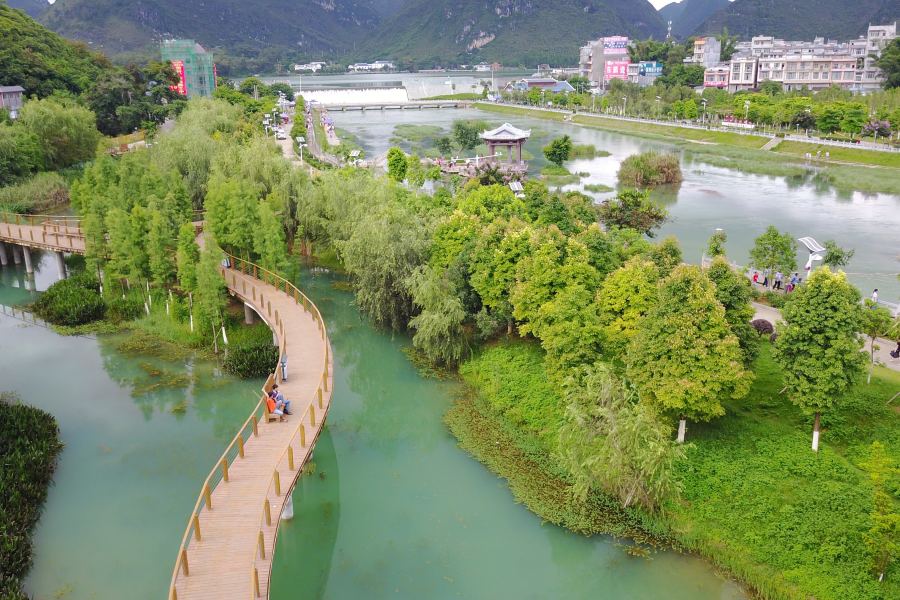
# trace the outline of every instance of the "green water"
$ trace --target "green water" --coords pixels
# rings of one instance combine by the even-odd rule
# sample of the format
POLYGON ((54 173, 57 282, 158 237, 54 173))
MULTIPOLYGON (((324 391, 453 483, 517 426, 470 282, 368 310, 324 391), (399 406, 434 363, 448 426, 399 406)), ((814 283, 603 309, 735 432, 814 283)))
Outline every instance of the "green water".
POLYGON ((281 524, 275 555, 270 596, 273 600, 367 598, 551 598, 712 599, 744 597, 735 584, 721 580, 706 563, 695 557, 665 551, 653 555, 652 560, 630 557, 605 535, 588 538, 546 523, 515 501, 505 483, 459 449, 441 421, 458 383, 421 378, 400 350, 409 339, 374 333, 351 303, 351 295, 331 288, 327 277, 321 277, 310 292, 325 317, 335 352, 335 390, 326 428, 317 445, 314 458, 316 474, 303 476, 294 495, 295 518, 281 524))
MULTIPOLYGON (((34 566, 26 582, 26 592, 38 599, 165 599, 177 551, 202 482, 256 402, 250 393, 260 381, 239 381, 221 372, 215 363, 170 353, 168 357, 120 355, 115 349, 125 336, 61 337, 49 330, 11 317, 9 307, 0 316, 0 390, 17 390, 25 402, 48 411, 57 418, 65 446, 34 539, 34 566), (131 393, 181 375, 197 378, 183 386, 157 388, 143 395, 131 393), (187 400, 186 413, 173 415, 171 408, 187 400)), ((24 267, 0 269, 0 303, 6 307, 31 301, 34 294, 25 288, 24 267)), ((56 278, 56 263, 51 253, 35 256, 38 271, 35 282, 38 290, 45 290, 56 278)))
MULTIPOLYGON (((572 125, 554 121, 470 109, 330 112, 337 126, 352 134, 369 157, 388 150, 395 126, 403 123, 436 125, 444 128, 442 135, 448 135, 453 122, 459 119, 483 119, 494 125, 506 122, 533 132, 524 149, 536 158, 530 160, 529 176, 536 178, 547 163, 540 149, 554 138, 568 134, 576 144, 593 144, 596 148, 610 152, 611 156, 573 159, 565 164, 571 172, 587 173, 580 183, 564 186, 565 191, 583 189, 583 184, 601 184, 616 188, 619 165, 629 155, 650 150, 681 152, 684 183, 661 187, 653 192, 653 199, 666 206, 672 218, 660 231, 660 236, 675 235, 682 244, 685 262, 698 263, 709 238, 717 228, 723 228, 729 237, 725 247, 729 259, 746 266, 756 237, 772 225, 796 238, 811 236, 821 243, 832 237, 839 246, 856 249, 856 254, 845 272, 867 297, 874 287, 880 289, 880 299, 892 302, 900 301, 900 282, 896 279, 900 266, 900 252, 896 233, 900 227, 900 195, 852 191, 830 185, 814 172, 799 177, 780 177, 748 174, 737 170, 701 164, 672 143, 572 125)), ((801 272, 810 255, 801 244, 797 254, 798 266, 801 272)), ((599 201, 615 193, 591 193, 599 201)), ((399 145, 408 151, 413 143, 405 142, 399 145)))
MULTIPOLYGON (((302 478, 295 496, 296 517, 280 528, 271 598, 447 598, 452 597, 537 598, 554 597, 706 599, 744 597, 734 584, 721 580, 706 563, 695 557, 669 553, 656 553, 651 561, 630 557, 608 537, 586 538, 545 523, 515 502, 504 483, 459 449, 440 420, 458 383, 421 378, 400 350, 409 340, 373 331, 351 303, 351 294, 333 289, 327 276, 302 281, 326 317, 335 352, 335 393, 329 420, 315 451, 316 474, 302 478)), ((201 483, 256 401, 251 394, 260 381, 237 381, 221 372, 216 364, 172 351, 164 356, 125 356, 115 350, 126 335, 64 338, 15 316, 0 312, 0 389, 19 391, 24 400, 57 416, 65 446, 35 537, 35 564, 26 582, 26 591, 38 599, 160 599, 166 595, 174 559, 201 483), (181 375, 193 378, 188 385, 141 390, 181 375), (187 400, 187 412, 175 415, 170 409, 187 400)), ((0 270, 0 303, 6 307, 29 302, 56 279, 55 257, 44 253, 35 257, 38 270, 34 284, 26 284, 23 267, 0 270)))

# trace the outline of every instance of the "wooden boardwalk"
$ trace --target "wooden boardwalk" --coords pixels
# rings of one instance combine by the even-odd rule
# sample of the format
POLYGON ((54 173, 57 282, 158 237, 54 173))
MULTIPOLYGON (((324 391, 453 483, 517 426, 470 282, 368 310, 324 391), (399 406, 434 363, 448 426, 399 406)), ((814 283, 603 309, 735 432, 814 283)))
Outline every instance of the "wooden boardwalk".
POLYGON ((321 317, 315 307, 287 282, 251 264, 233 258, 233 267, 221 269, 230 293, 248 303, 276 334, 282 353, 288 355, 288 378, 282 381, 280 372, 270 377, 267 385, 280 380, 279 389, 291 403, 287 422, 268 421, 262 403, 258 403, 251 416, 203 486, 177 560, 169 598, 180 600, 200 599, 267 598, 272 556, 281 515, 291 491, 312 451, 330 405, 333 378, 329 368, 330 350, 321 317))
MULTIPOLYGON (((231 266, 220 268, 229 293, 251 306, 273 331, 282 357, 287 355, 288 378, 283 379, 280 367, 269 377, 265 389, 278 382, 280 391, 291 404, 286 423, 268 419, 261 389, 259 401, 247 407, 250 415, 202 485, 178 553, 169 592, 170 600, 210 599, 214 600, 267 598, 272 557, 283 510, 322 429, 330 404, 333 380, 329 365, 331 353, 323 321, 317 308, 290 282, 253 264, 231 257, 231 266)), ((78 219, 0 213, 0 242, 69 253, 85 254, 85 242, 78 219)), ((202 233, 197 240, 203 245, 202 233)))
POLYGON ((85 239, 80 228, 80 220, 72 217, 60 217, 37 215, 20 215, 9 213, 0 213, 0 242, 6 242, 36 248, 72 253, 85 254, 85 239))

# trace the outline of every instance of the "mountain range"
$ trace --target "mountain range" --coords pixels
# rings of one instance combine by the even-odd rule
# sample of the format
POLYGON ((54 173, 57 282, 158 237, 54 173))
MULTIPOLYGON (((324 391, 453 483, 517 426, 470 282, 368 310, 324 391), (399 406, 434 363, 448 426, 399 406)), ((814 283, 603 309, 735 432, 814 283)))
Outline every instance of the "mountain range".
POLYGON ((891 23, 900 18, 900 0, 736 0, 723 9, 712 14, 694 29, 693 35, 714 35, 722 32, 723 27, 727 27, 731 35, 739 35, 740 39, 747 40, 758 35, 767 35, 788 40, 811 40, 817 37, 845 41, 865 34, 869 24, 880 25, 891 23))
POLYGON ((659 13, 665 22, 672 21, 672 35, 680 40, 689 36, 697 27, 702 22, 715 12, 728 8, 730 0, 682 0, 678 2, 673 2, 659 9, 659 13))
POLYGON ((589 40, 604 36, 622 35, 645 39, 651 35, 658 39, 665 38, 665 27, 659 14, 647 0, 407 0, 397 13, 377 27, 369 36, 363 48, 365 55, 404 60, 413 60, 421 67, 447 64, 447 62, 471 63, 483 60, 510 65, 571 64, 577 60, 579 48, 589 40))
POLYGON ((647 0, 58 0, 51 6, 44 0, 7 0, 8 5, 37 17, 46 27, 72 40, 79 40, 119 61, 158 58, 158 41, 167 38, 191 38, 214 52, 222 72, 238 74, 272 69, 273 64, 320 57, 327 60, 356 60, 394 59, 404 66, 424 68, 440 65, 497 61, 507 65, 575 64, 581 44, 601 36, 624 35, 634 39, 666 39, 666 22, 672 20, 673 36, 681 40, 694 35, 718 35, 725 27, 745 41, 754 35, 771 35, 786 39, 812 39, 819 36, 843 41, 864 34, 869 23, 884 24, 900 19, 900 0, 679 0, 656 11, 647 0))

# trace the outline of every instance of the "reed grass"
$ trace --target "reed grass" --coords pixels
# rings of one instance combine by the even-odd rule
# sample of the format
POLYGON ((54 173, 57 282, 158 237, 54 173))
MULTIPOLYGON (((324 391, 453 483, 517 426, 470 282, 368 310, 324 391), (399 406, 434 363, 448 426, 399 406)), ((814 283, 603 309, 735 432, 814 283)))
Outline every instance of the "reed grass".
POLYGON ((60 174, 54 172, 39 173, 15 185, 0 188, 0 212, 11 212, 23 214, 35 214, 46 213, 69 203, 69 185, 60 174))
POLYGON ((677 154, 671 153, 659 153, 652 151, 630 156, 623 161, 617 175, 620 183, 633 187, 640 188, 665 184, 681 182, 683 177, 680 167, 680 160, 677 154))

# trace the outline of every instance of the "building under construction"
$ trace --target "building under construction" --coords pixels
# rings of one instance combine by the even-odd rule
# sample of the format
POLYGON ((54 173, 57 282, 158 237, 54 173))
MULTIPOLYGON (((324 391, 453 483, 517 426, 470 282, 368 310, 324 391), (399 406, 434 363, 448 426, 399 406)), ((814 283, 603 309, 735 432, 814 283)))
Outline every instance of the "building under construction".
POLYGON ((172 88, 185 95, 190 99, 196 97, 211 97, 216 86, 216 72, 212 54, 206 52, 204 48, 192 40, 168 40, 161 43, 162 62, 171 61, 176 72, 181 77, 180 84, 172 88))

